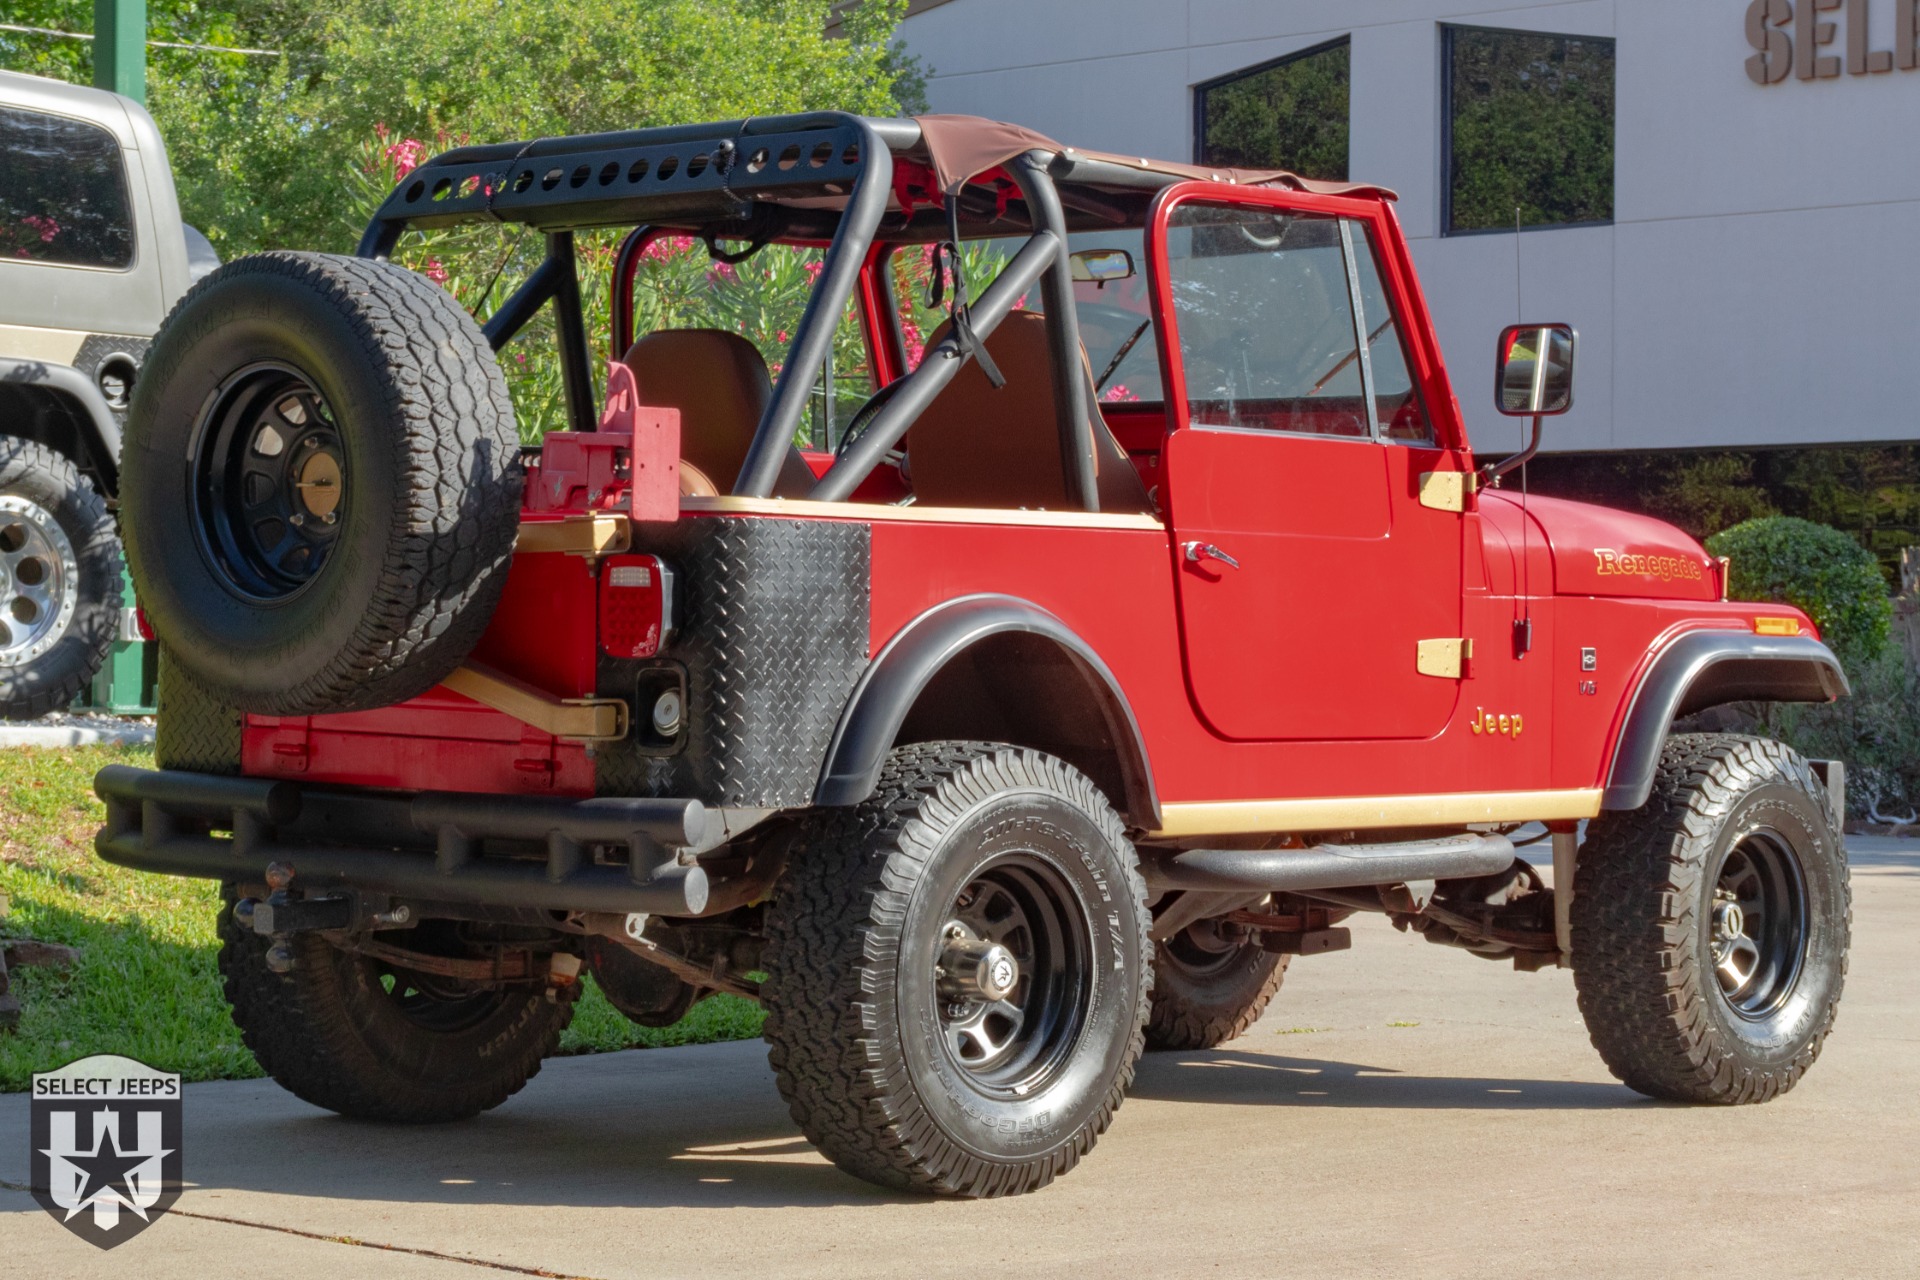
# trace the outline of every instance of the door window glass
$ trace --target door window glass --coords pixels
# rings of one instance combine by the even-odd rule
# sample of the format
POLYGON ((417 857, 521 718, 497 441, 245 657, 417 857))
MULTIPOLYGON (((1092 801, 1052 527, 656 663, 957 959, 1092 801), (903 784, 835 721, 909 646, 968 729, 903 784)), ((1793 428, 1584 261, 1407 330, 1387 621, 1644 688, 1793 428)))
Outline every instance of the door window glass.
POLYGON ((1327 216, 1188 203, 1175 207, 1168 226, 1167 261, 1190 415, 1193 424, 1364 438, 1370 434, 1339 218, 1327 216))
POLYGON ((1432 443, 1432 432, 1416 387, 1411 376, 1400 329, 1378 270, 1372 247, 1362 230, 1356 225, 1352 233, 1364 326, 1367 331, 1369 355, 1378 423, 1385 439, 1402 443, 1432 443))
POLYGON ((110 132, 94 125, 36 112, 0 108, 0 258, 56 264, 121 269, 133 264, 134 240, 124 167, 119 144, 110 132))

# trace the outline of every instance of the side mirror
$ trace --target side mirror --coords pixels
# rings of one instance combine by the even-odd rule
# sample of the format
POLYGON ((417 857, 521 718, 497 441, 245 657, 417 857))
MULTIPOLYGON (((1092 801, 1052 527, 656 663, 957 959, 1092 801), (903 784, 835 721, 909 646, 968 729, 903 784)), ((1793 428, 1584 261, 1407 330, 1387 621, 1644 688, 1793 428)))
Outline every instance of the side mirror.
POLYGON ((1070 254, 1071 278, 1078 283, 1090 282, 1102 285, 1108 282, 1130 278, 1136 274, 1134 261, 1127 249, 1086 249, 1070 254))
POLYGON ((1573 377, 1577 332, 1568 324, 1511 325, 1502 332, 1499 344, 1495 403, 1500 413, 1510 416, 1553 416, 1566 413, 1572 406, 1573 377))

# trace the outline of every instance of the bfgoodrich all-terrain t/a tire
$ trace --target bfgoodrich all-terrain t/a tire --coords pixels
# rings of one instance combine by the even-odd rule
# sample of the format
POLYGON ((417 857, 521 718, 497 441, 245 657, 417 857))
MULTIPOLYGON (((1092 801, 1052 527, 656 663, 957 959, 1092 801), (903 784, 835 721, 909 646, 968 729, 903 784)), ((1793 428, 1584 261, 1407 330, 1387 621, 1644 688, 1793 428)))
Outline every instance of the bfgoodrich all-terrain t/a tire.
POLYGON ((153 345, 129 409, 121 490, 123 534, 134 582, 151 624, 176 661, 227 704, 254 713, 294 715, 367 709, 406 699, 437 684, 463 661, 490 620, 512 558, 523 477, 511 401, 492 350, 468 313, 431 282, 391 264, 322 254, 270 253, 237 259, 204 278, 180 301, 153 345))
POLYGON ((0 718, 31 719, 68 706, 92 681, 117 635, 121 619, 122 569, 112 521, 104 502, 69 459, 39 443, 0 435, 0 718))
POLYGON ((1830 821, 1825 791, 1803 758, 1779 743, 1734 735, 1680 734, 1666 745, 1650 799, 1637 811, 1608 814, 1593 822, 1579 856, 1571 911, 1574 978, 1589 1035, 1611 1071, 1629 1087, 1659 1099, 1715 1103, 1762 1103, 1792 1088, 1812 1064, 1832 1026, 1846 971, 1850 926, 1850 896, 1844 848, 1830 821))
POLYGON ((1155 945, 1152 1002, 1145 1042, 1149 1050, 1208 1050, 1240 1036, 1259 1018, 1281 986, 1290 957, 1261 948, 1251 933, 1216 919, 1203 919, 1155 945))
POLYGON ((1108 801, 1088 779, 1058 759, 1022 748, 932 742, 895 749, 870 800, 848 809, 823 811, 808 839, 797 842, 768 913, 766 1034, 779 1087, 806 1136, 842 1169, 886 1187, 978 1197, 1030 1192, 1068 1170, 1090 1149, 1122 1100, 1140 1052, 1150 979, 1145 896, 1134 853, 1108 801))
POLYGON ((219 966, 234 1021, 259 1064, 275 1081, 308 1103, 352 1118, 397 1123, 434 1123, 465 1119, 504 1102, 536 1074, 573 1015, 573 987, 549 1001, 544 983, 473 989, 452 980, 412 976, 366 956, 338 949, 315 932, 295 935, 292 971, 275 974, 266 963, 271 942, 233 918, 234 894, 229 890, 221 908, 219 966))

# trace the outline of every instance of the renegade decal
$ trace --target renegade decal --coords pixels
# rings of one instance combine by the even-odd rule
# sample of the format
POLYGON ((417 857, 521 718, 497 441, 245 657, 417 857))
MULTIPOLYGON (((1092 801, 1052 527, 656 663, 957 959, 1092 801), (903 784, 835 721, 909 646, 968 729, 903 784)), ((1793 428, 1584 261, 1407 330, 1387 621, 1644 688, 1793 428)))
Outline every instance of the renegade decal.
POLYGON ((1640 576, 1656 578, 1662 581, 1680 580, 1698 580, 1704 577, 1704 569, 1701 563, 1684 557, 1665 555, 1650 555, 1599 548, 1594 551, 1596 558, 1596 572, 1601 576, 1640 576))

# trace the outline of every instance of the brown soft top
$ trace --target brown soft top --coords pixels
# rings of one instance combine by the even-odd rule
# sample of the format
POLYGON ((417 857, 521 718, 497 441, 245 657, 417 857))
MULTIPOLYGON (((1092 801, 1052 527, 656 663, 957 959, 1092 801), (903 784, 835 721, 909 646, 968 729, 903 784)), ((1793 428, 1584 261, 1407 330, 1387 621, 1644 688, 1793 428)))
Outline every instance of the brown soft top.
POLYGON ((935 114, 913 117, 921 129, 923 144, 942 191, 951 194, 971 180, 1032 149, 1060 153, 1178 179, 1191 179, 1251 185, 1270 185, 1327 195, 1357 195, 1396 199, 1394 191, 1374 184, 1313 180, 1282 170, 1243 169, 1194 165, 1068 147, 1047 136, 1022 126, 970 115, 935 114))

